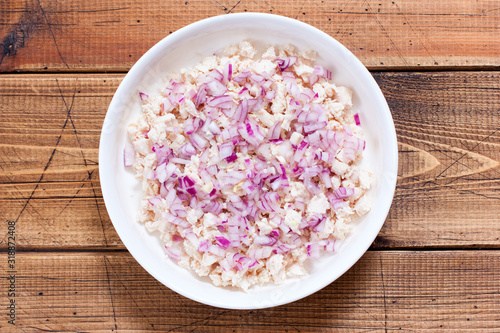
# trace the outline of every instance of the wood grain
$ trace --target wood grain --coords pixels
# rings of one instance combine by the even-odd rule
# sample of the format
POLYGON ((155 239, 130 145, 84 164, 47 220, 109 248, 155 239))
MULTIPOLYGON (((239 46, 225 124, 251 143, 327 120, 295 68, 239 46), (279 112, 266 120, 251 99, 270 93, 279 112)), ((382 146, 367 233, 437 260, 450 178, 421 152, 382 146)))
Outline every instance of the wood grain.
MULTIPOLYGON (((375 243, 375 248, 426 247, 500 247, 500 221, 500 166, 500 98, 498 73, 460 72, 438 73, 380 73, 374 74, 390 105, 397 129, 400 153, 399 177, 394 202, 385 225, 375 243)), ((106 212, 100 188, 97 165, 99 135, 107 107, 122 75, 2 75, 0 79, 0 101, 4 107, 0 115, 0 217, 4 220, 18 220, 19 247, 27 249, 70 248, 123 248, 106 212)))
POLYGON ((500 243, 500 97, 498 72, 485 73, 388 73, 375 76, 391 108, 398 136, 399 148, 399 176, 394 202, 387 221, 376 243, 380 245, 407 246, 422 246, 420 239, 433 239, 429 242, 437 246, 459 247, 465 245, 486 246, 500 243), (471 236, 480 232, 480 237, 471 236))
MULTIPOLYGON (((500 332, 500 71, 500 15, 498 0, 459 1, 399 0, 302 0, 298 1, 212 0, 111 0, 1 0, 0 5, 0 215, 0 304, 3 308, 0 332, 306 332, 386 332, 391 331, 500 332), (394 201, 385 224, 372 247, 356 265, 335 282, 303 300, 275 308, 250 311, 225 310, 199 304, 168 289, 148 274, 124 248, 108 217, 102 197, 98 171, 98 149, 102 123, 112 97, 125 72, 154 44, 182 27, 207 17, 238 12, 257 12, 277 14, 309 23, 340 41, 372 71, 382 89, 391 109, 399 138, 399 176, 394 201), (16 327, 7 323, 9 279, 6 221, 16 220, 16 327)), ((271 301, 282 296, 279 292, 270 294, 271 301)))
MULTIPOLYGON (((424 331, 440 330, 451 332, 465 331, 498 332, 500 307, 500 277, 497 273, 500 269, 500 253, 496 251, 454 251, 450 252, 370 251, 350 270, 338 280, 315 294, 291 304, 269 309, 249 311, 225 310, 203 305, 185 298, 165 287, 148 274, 127 252, 89 253, 17 253, 17 331, 11 328, 10 332, 78 332, 130 331, 209 332, 251 332, 255 331, 278 332, 325 332, 415 330, 424 331)), ((2 273, 0 288, 5 291, 6 274, 2 273)), ((5 269, 6 255, 0 255, 0 266, 5 269)), ((0 321, 0 328, 9 328, 5 321, 0 321)), ((1 294, 2 304, 6 302, 6 295, 1 294)), ((276 300, 277 294, 269 297, 276 300)))
MULTIPOLYGON (((2 109, 0 131, 0 214, 3 220, 19 220, 19 238, 18 243, 19 247, 36 248, 45 247, 58 248, 123 246, 108 217, 101 194, 98 173, 98 150, 100 131, 107 107, 123 75, 88 76, 13 76, 0 78, 2 100, 10 106, 2 109)), ((5 247, 4 238, 2 234, 2 246, 5 247)))
POLYGON ((56 1, 52 0, 5 0, 0 3, 0 40, 2 44, 0 59, 0 72, 25 71, 126 71, 153 45, 169 34, 193 22, 217 15, 240 12, 259 12, 276 14, 297 19, 319 28, 345 45, 371 69, 387 69, 479 67, 499 68, 500 62, 498 55, 500 48, 498 2, 493 0, 463 1, 443 0, 438 3, 428 0, 393 1, 387 0, 320 1, 316 0, 292 1, 268 1, 236 0, 232 1, 190 0, 163 1, 157 0, 137 1, 115 0, 111 1, 87 0, 56 1))

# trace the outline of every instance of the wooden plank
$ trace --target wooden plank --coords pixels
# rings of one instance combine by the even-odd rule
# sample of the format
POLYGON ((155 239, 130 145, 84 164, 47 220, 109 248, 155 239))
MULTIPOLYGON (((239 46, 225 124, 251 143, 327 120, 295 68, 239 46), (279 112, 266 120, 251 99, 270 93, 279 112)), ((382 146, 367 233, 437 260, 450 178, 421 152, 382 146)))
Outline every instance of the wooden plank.
MULTIPOLYGON (((123 75, 85 76, 11 76, 0 79, 2 100, 7 101, 10 106, 3 109, 1 114, 0 135, 0 214, 3 220, 19 220, 19 246, 28 248, 117 247, 123 247, 108 217, 102 197, 98 174, 98 149, 100 132, 107 107, 123 75)), ((2 247, 6 246, 2 234, 2 247)))
POLYGON ((375 245, 380 246, 423 246, 422 239, 430 238, 433 245, 440 246, 459 247, 464 245, 485 246, 500 244, 500 176, 500 99, 498 73, 432 73, 424 74, 402 73, 390 73, 375 76, 391 108, 398 136, 399 148, 399 177, 394 202, 387 221, 375 245), (480 238, 471 236, 482 229, 480 238))
POLYGON ((24 76, 9 75, 0 78, 0 98, 6 103, 1 112, 0 137, 0 150, 2 158, 2 171, 0 183, 11 182, 38 182, 43 172, 43 181, 80 181, 97 177, 99 136, 106 111, 113 95, 124 75, 70 75, 54 76, 50 75, 24 76), (18 166, 22 160, 22 168, 18 166))
MULTIPOLYGON (((338 280, 315 294, 294 303, 274 308, 249 311, 225 310, 203 305, 178 295, 155 280, 126 252, 88 253, 16 253, 16 331, 4 320, 0 321, 0 327, 15 332, 53 332, 154 331, 251 332, 255 330, 270 332, 325 332, 413 330, 430 331, 441 329, 450 332, 466 331, 497 332, 500 328, 499 316, 500 310, 500 277, 497 273, 500 269, 500 251, 409 252, 387 251, 368 253, 350 270, 338 280)), ((6 270, 7 257, 4 253, 0 257, 0 266, 6 270)), ((5 271, 1 276, 1 290, 7 290, 5 271)), ((5 292, 0 297, 4 305, 9 301, 5 292)))
MULTIPOLYGON (((499 188, 500 134, 498 126, 500 122, 499 73, 495 72, 483 73, 473 72, 433 73, 379 73, 375 75, 391 107, 398 134, 400 153, 399 178, 394 202, 387 221, 375 243, 375 248, 420 247, 499 247, 500 221, 499 188)), ((18 220, 19 246, 27 249, 56 248, 123 247, 109 220, 102 199, 97 171, 98 144, 101 126, 108 105, 122 75, 5 75, 0 77, 0 101, 4 106, 0 116, 0 217, 4 220, 18 220)))
POLYGON ((170 33, 198 20, 222 14, 241 12, 253 12, 272 13, 297 19, 319 28, 345 45, 371 69, 405 68, 498 67, 500 63, 498 56, 500 48, 498 2, 493 0, 463 1, 443 0, 437 5, 431 0, 394 1, 390 0, 318 1, 314 0, 294 1, 216 1, 212 0, 136 1, 115 0, 103 2, 96 0, 53 1, 49 0, 4 0, 0 5, 0 38, 3 48, 0 58, 0 71, 126 71, 152 46, 170 33))

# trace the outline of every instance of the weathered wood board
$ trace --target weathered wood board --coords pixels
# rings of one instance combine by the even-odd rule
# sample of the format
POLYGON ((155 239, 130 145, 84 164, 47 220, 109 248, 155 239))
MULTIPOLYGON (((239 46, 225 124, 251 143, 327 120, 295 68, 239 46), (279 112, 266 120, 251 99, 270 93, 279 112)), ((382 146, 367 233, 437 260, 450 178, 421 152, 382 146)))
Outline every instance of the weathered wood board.
MULTIPOLYGON (((290 304, 269 309, 248 311, 220 309, 206 306, 190 300, 166 288, 147 273, 127 252, 69 253, 17 253, 17 330, 0 320, 0 328, 15 332, 81 332, 129 331, 210 332, 251 332, 255 331, 276 332, 340 332, 363 331, 384 332, 396 330, 425 331, 445 330, 451 332, 467 331, 496 332, 500 329, 500 277, 497 273, 500 269, 500 252, 492 251, 369 251, 354 267, 338 280, 315 294, 290 304)), ((6 274, 2 272, 0 290, 6 290, 6 274)), ((6 255, 0 255, 0 266, 5 271, 6 255)), ((270 301, 279 299, 280 293, 270 294, 270 301)), ((0 299, 4 305, 7 297, 2 295, 0 299)))
POLYGON ((438 3, 427 0, 396 1, 386 0, 323 1, 317 0, 291 1, 258 1, 240 0, 228 1, 186 0, 162 1, 158 0, 136 1, 115 0, 111 1, 87 0, 60 1, 48 0, 5 0, 0 3, 0 40, 3 46, 0 50, 0 72, 85 71, 89 72, 126 71, 153 45, 171 33, 189 24, 208 17, 240 12, 257 12, 281 15, 305 22, 325 32, 345 45, 370 69, 395 69, 499 68, 500 35, 498 2, 493 0, 465 1, 444 0, 438 3))
MULTIPOLYGON (((399 143, 399 179, 393 205, 385 225, 375 243, 375 248, 414 247, 498 247, 500 243, 499 165, 500 159, 500 110, 499 75, 495 72, 439 72, 435 73, 375 73, 376 77, 390 105, 396 126, 399 143)), ((0 216, 5 220, 18 220, 19 246, 23 248, 124 248, 108 218, 102 198, 98 174, 98 149, 100 130, 108 105, 123 75, 112 75, 5 75, 0 77, 0 100, 4 107, 0 117, 0 216)))

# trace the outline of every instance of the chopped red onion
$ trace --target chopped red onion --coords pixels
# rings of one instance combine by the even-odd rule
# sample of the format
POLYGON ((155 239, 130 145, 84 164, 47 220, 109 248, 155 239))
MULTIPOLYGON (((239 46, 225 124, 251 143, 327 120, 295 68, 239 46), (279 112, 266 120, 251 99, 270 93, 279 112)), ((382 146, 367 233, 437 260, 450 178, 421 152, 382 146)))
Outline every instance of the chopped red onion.
POLYGON ((220 96, 224 94, 227 90, 227 89, 226 85, 219 81, 214 79, 206 83, 207 85, 207 94, 211 95, 212 96, 220 96))
POLYGON ((202 150, 207 146, 208 142, 207 140, 200 135, 196 133, 194 133, 188 136, 192 144, 196 149, 201 150, 202 150))
POLYGON ((336 189, 334 193, 335 197, 340 198, 338 199, 348 198, 352 196, 355 192, 354 188, 338 187, 340 188, 336 189))
POLYGON ((196 155, 196 150, 191 143, 188 142, 179 148, 178 153, 179 157, 183 159, 190 159, 191 156, 196 155))
POLYGON ((192 100, 196 95, 196 91, 193 89, 191 89, 185 93, 185 98, 189 100, 192 100))
POLYGON ((167 187, 166 189, 165 183, 161 183, 160 188, 160 197, 165 198, 167 196, 168 192, 167 187))
POLYGON ((248 268, 251 268, 257 265, 258 265, 258 261, 256 260, 255 260, 250 264, 249 264, 248 268))
POLYGON ((294 247, 288 244, 280 244, 279 246, 275 247, 276 248, 272 251, 275 253, 280 254, 286 253, 293 249, 294 247))
POLYGON ((185 233, 185 235, 186 239, 190 241, 192 245, 196 248, 200 248, 199 247, 201 243, 197 236, 195 234, 191 229, 187 229, 185 233))
POLYGON ((294 97, 292 98, 298 99, 300 95, 300 89, 296 83, 296 81, 294 77, 292 80, 288 80, 286 83, 286 88, 288 92, 289 93, 294 97))
POLYGON ((129 167, 133 166, 135 157, 135 150, 133 146, 133 145, 128 142, 125 145, 123 156, 124 164, 125 167, 129 167))
POLYGON ((165 202, 168 208, 168 206, 170 206, 176 201, 177 197, 176 191, 174 189, 170 189, 165 197, 165 202))
POLYGON ((217 242, 218 245, 224 249, 227 249, 231 243, 229 240, 223 237, 218 237, 216 236, 215 238, 217 242))
POLYGON ((156 172, 157 178, 161 183, 165 182, 168 178, 168 174, 166 169, 167 163, 164 162, 156 167, 156 172))
POLYGON ((208 248, 208 252, 209 252, 217 256, 221 257, 225 257, 225 249, 217 245, 212 245, 208 248))
POLYGON ((319 244, 315 243, 309 243, 311 244, 307 245, 307 254, 309 258, 316 258, 320 257, 320 251, 319 244))
POLYGON ((165 252, 170 259, 176 261, 180 261, 182 255, 182 251, 177 247, 169 247, 165 246, 165 252))
POLYGON ((238 126, 238 131, 243 138, 249 143, 257 147, 258 146, 260 145, 264 138, 264 136, 260 131, 260 129, 258 125, 250 119, 248 119, 248 121, 243 128, 242 124, 238 126))
POLYGON ((234 81, 238 83, 240 83, 250 76, 251 74, 252 76, 252 72, 248 71, 250 70, 245 70, 234 77, 233 80, 234 81))
POLYGON ((316 143, 320 142, 320 136, 319 132, 315 132, 310 134, 307 136, 307 140, 311 145, 318 144, 316 143))
POLYGON ((169 160, 171 161, 170 162, 174 163, 183 164, 190 164, 191 162, 191 160, 179 158, 173 158, 169 160))
POLYGON ((319 187, 313 182, 309 179, 311 178, 307 178, 305 179, 304 180, 304 185, 308 192, 309 192, 313 195, 317 195, 321 193, 321 191, 319 187))
POLYGON ((164 213, 163 215, 166 221, 175 225, 186 228, 190 226, 188 222, 187 221, 176 216, 170 213, 164 213))
POLYGON ((326 251, 333 252, 335 251, 334 246, 335 248, 335 240, 326 240, 326 244, 324 246, 324 250, 326 251))
POLYGON ((277 238, 270 236, 257 236, 254 238, 254 242, 262 246, 272 246, 277 242, 277 238))
POLYGON ((244 87, 243 87, 238 94, 238 95, 242 95, 243 96, 242 97, 249 98, 250 98, 249 92, 248 88, 244 87), (244 97, 243 94, 245 95, 244 97))
POLYGON ((247 99, 243 99, 240 103, 236 109, 235 114, 234 112, 233 119, 234 119, 239 122, 244 122, 247 117, 248 111, 249 110, 248 101, 247 99))
POLYGON ((325 128, 327 126, 327 122, 325 121, 321 122, 317 122, 314 124, 309 125, 305 125, 303 128, 305 133, 307 134, 315 131, 319 129, 325 128))
POLYGON ((172 154, 173 153, 172 149, 163 145, 162 146, 158 146, 156 143, 152 148, 152 151, 156 153, 158 164, 161 164, 167 162, 169 158, 172 154))
MULTIPOLYGON (((179 217, 186 217, 187 215, 187 213, 182 203, 173 203, 169 208, 170 211, 172 215, 179 217)), ((187 224, 188 223, 185 221, 183 220, 183 225, 187 224)))
POLYGON ((207 104, 210 106, 222 108, 230 108, 233 104, 233 99, 231 96, 227 95, 222 95, 215 97, 209 101, 208 102, 207 104))
POLYGON ((248 99, 248 103, 249 111, 256 111, 260 110, 264 102, 263 98, 260 96, 254 99, 248 99))
POLYGON ((324 171, 319 174, 320 178, 324 184, 326 188, 332 188, 333 185, 331 181, 330 174, 328 171, 324 171))
POLYGON ((223 258, 223 259, 219 261, 219 264, 223 271, 229 271, 233 268, 232 267, 227 258, 223 258))
POLYGON ((158 179, 162 182, 170 178, 178 171, 178 167, 174 164, 176 162, 172 160, 168 163, 166 164, 164 178, 163 180, 158 179))
POLYGON ((208 166, 206 169, 206 171, 209 173, 207 174, 213 175, 217 174, 219 170, 216 164, 215 164, 208 166))
POLYGON ((246 179, 246 175, 242 172, 235 171, 231 171, 222 176, 221 174, 221 178, 224 178, 224 183, 227 184, 234 185, 246 179))
POLYGON ((322 232, 324 230, 326 223, 327 220, 326 217, 323 217, 317 225, 312 228, 313 231, 316 232, 322 232))
POLYGON ((195 104, 195 105, 198 109, 199 105, 200 105, 206 102, 207 90, 207 85, 206 83, 201 85, 200 86, 196 95, 195 104))
POLYGON ((280 139, 281 127, 281 121, 278 121, 270 128, 266 137, 269 140, 275 140, 280 139))
POLYGON ((272 100, 274 99, 276 95, 274 91, 272 90, 268 90, 265 95, 265 98, 268 100, 272 100))
POLYGON ((210 153, 209 149, 205 149, 201 154, 199 157, 200 161, 200 168, 204 168, 205 167, 207 162, 208 162, 209 154, 210 153))
POLYGON ((286 57, 282 59, 276 59, 275 61, 277 62, 278 66, 282 72, 283 71, 287 69, 287 68, 291 66, 297 61, 297 57, 286 57))
POLYGON ((238 157, 236 153, 233 152, 231 155, 225 158, 228 163, 231 163, 237 160, 238 157))
POLYGON ((204 123, 204 121, 199 118, 195 117, 192 118, 185 121, 183 126, 184 132, 188 135, 190 135, 197 131, 204 123))
POLYGON ((208 241, 204 240, 202 241, 201 241, 198 247, 198 251, 201 253, 207 252, 210 246, 210 243, 208 241))
POLYGON ((214 122, 210 122, 208 126, 209 131, 213 134, 216 135, 220 135, 221 133, 221 131, 218 125, 214 122))
POLYGON ((220 160, 224 159, 232 155, 234 150, 234 146, 232 142, 226 142, 219 146, 219 156, 220 160))
POLYGON ((354 117, 356 125, 359 126, 361 125, 359 115, 357 112, 355 115, 354 113, 354 117))
MULTIPOLYGON (((309 233, 323 231, 327 225, 328 214, 316 214, 312 216, 306 212, 308 197, 326 193, 332 211, 341 209, 356 192, 353 188, 333 186, 331 165, 337 156, 340 160, 355 161, 367 144, 354 135, 352 127, 346 125, 338 132, 327 128, 329 113, 316 99, 319 95, 311 88, 322 78, 330 80, 333 73, 321 66, 315 66, 312 75, 305 79, 306 83, 292 71, 287 69, 297 63, 298 57, 275 59, 276 66, 269 72, 255 73, 249 70, 233 73, 233 65, 228 61, 219 70, 212 68, 207 74, 201 74, 197 80, 203 82, 196 90, 181 82, 171 81, 162 93, 165 99, 162 103, 163 115, 194 103, 196 110, 190 110, 187 116, 181 111, 178 121, 182 118, 182 129, 164 125, 168 140, 177 135, 186 135, 190 141, 170 147, 154 145, 152 150, 156 155, 156 163, 143 169, 146 180, 158 180, 159 195, 147 199, 155 211, 168 207, 161 214, 167 223, 168 231, 172 230, 174 246, 166 248, 166 253, 172 260, 179 261, 184 253, 180 246, 188 241, 201 253, 208 252, 218 257, 217 262, 224 271, 240 271, 262 267, 258 260, 269 258, 273 254, 285 254, 297 247, 305 246, 309 258, 317 258, 322 250, 334 252, 334 239, 311 240, 309 233), (284 223, 285 209, 280 204, 280 197, 296 189, 293 182, 301 181, 308 193, 285 206, 303 214, 298 229, 306 229, 302 236, 295 233, 284 223), (192 219, 186 219, 194 210, 197 217, 202 213, 215 215, 214 235, 208 240, 193 233, 192 219), (283 107, 287 118, 279 118, 273 107, 274 124, 269 127, 267 122, 262 121, 259 109, 270 110, 281 84, 285 84, 285 96, 290 102, 283 107), (274 229, 265 235, 257 222, 266 216, 274 229), (198 177, 189 177, 194 167, 198 169, 198 177), (276 72, 282 76, 283 82, 276 78, 276 72), (245 164, 237 163, 245 155, 245 164)), ((124 148, 124 166, 133 166, 135 151, 124 148)), ((355 113, 354 118, 356 125, 360 126, 359 114, 355 113)), ((141 101, 146 101, 149 96, 140 92, 141 101)), ((150 140, 147 131, 143 137, 150 140)))
POLYGON ((345 134, 349 136, 353 136, 353 133, 351 127, 347 125, 345 125, 343 126, 344 132, 345 134))
POLYGON ((252 81, 256 83, 260 83, 264 81, 266 79, 262 76, 257 74, 253 74, 249 76, 249 79, 252 81))
POLYGON ((219 215, 222 212, 223 206, 219 201, 214 200, 202 207, 202 210, 206 213, 211 213, 215 215, 219 215))
POLYGON ((156 197, 152 197, 148 199, 149 203, 154 206, 161 203, 161 196, 154 196, 156 197))
POLYGON ((301 101, 307 103, 317 96, 317 95, 312 89, 308 88, 307 88, 300 94, 299 99, 301 101))
POLYGON ((239 253, 235 253, 232 259, 235 264, 236 264, 236 268, 237 270, 241 270, 245 269, 250 268, 257 264, 257 262, 256 261, 244 256, 239 253))
POLYGON ((178 243, 182 242, 184 239, 179 235, 175 234, 174 236, 173 234, 172 240, 173 242, 178 243))
POLYGON ((331 71, 328 70, 321 66, 316 66, 315 65, 313 74, 326 78, 327 80, 331 80, 332 79, 332 75, 331 71))
POLYGON ((217 69, 213 69, 212 71, 208 73, 208 76, 218 81, 222 81, 224 78, 223 74, 221 73, 217 69))
POLYGON ((232 64, 230 63, 226 63, 226 65, 224 67, 224 74, 223 72, 224 79, 226 82, 230 82, 232 77, 232 64))

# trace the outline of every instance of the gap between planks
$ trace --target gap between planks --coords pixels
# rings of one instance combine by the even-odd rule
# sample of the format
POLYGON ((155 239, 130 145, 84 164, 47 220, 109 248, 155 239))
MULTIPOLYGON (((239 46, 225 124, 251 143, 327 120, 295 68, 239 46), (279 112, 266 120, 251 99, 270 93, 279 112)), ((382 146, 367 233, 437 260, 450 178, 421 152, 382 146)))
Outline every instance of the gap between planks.
MULTIPOLYGON (((389 68, 385 67, 365 67, 372 73, 409 73, 413 72, 424 73, 428 72, 432 73, 437 72, 496 72, 500 71, 500 66, 485 65, 487 66, 477 65, 479 66, 456 66, 452 67, 440 66, 416 66, 394 67, 389 68)), ((121 75, 126 75, 130 71, 116 70, 103 70, 101 71, 93 69, 88 71, 83 70, 69 71, 31 71, 9 72, 0 72, 0 77, 12 75, 18 76, 27 75, 56 75, 60 76, 71 75, 112 75, 116 74, 121 75)))

